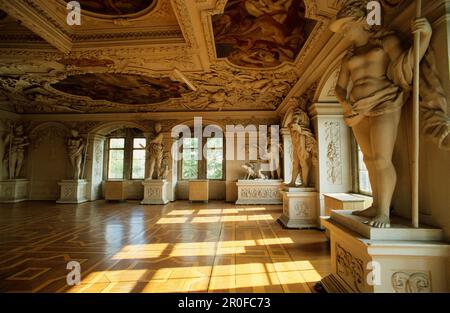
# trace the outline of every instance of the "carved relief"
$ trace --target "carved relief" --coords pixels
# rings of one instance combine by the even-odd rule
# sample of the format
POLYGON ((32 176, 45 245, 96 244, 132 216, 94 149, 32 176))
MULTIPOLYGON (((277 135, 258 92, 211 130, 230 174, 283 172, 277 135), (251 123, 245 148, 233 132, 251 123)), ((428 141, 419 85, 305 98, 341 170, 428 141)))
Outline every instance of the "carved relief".
POLYGON ((340 125, 339 121, 328 121, 324 123, 325 129, 325 139, 327 150, 327 159, 326 163, 327 173, 327 181, 332 184, 342 184, 342 161, 341 148, 340 129, 340 125))
POLYGON ((432 292, 431 278, 431 274, 428 272, 419 271, 415 272, 410 272, 400 271, 392 274, 391 279, 392 287, 395 292, 400 293, 427 293, 432 292))
POLYGON ((304 203, 303 202, 299 202, 295 204, 294 210, 296 214, 297 217, 306 218, 310 218, 311 216, 311 211, 309 207, 304 203))
POLYGON ((364 281, 364 269, 362 260, 354 256, 349 252, 345 250, 342 246, 337 243, 335 247, 336 251, 336 266, 337 274, 343 278, 346 282, 350 284, 353 289, 354 287, 356 291, 361 292, 364 281))
POLYGON ((249 188, 242 188, 241 191, 241 198, 265 199, 276 199, 280 197, 280 193, 278 188, 267 188, 255 187, 251 187, 249 188))

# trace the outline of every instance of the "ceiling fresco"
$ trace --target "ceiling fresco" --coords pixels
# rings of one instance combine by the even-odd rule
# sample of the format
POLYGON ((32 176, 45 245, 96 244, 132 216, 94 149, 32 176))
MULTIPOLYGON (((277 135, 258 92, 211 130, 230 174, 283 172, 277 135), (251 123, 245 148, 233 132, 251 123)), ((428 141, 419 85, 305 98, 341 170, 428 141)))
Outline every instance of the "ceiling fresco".
POLYGON ((228 0, 223 14, 213 16, 212 20, 217 54, 218 58, 225 57, 232 63, 241 66, 260 68, 275 67, 286 61, 293 62, 305 43, 314 25, 313 21, 305 18, 305 3, 301 0, 228 0))
POLYGON ((126 74, 90 73, 88 74, 76 75, 70 76, 59 82, 52 85, 51 86, 59 91, 73 95, 87 97, 93 100, 103 100, 116 103, 125 104, 148 104, 164 102, 172 98, 179 98, 184 93, 190 92, 188 88, 185 84, 174 82, 169 78, 165 77, 161 78, 155 78, 139 75, 126 74))
MULTIPOLYGON (((307 61, 307 55, 320 49, 319 35, 327 29, 321 24, 305 18, 305 6, 302 0, 240 0, 216 1, 213 10, 206 8, 204 2, 198 10, 204 15, 193 15, 185 0, 133 0, 129 1, 109 0, 89 1, 81 1, 82 9, 101 14, 122 15, 111 20, 84 19, 86 25, 82 25, 67 53, 58 47, 61 37, 53 37, 41 29, 30 28, 35 22, 22 23, 31 33, 42 39, 38 41, 17 36, 17 32, 8 24, 3 37, 0 33, 0 109, 21 114, 116 113, 215 111, 272 111, 277 110, 297 83, 307 61), (174 19, 182 40, 176 40, 169 34, 174 28, 173 23, 161 26, 158 21, 165 18, 170 21, 174 19), (125 15, 145 11, 154 8, 150 14, 135 19, 125 15), (21 49, 21 43, 26 44, 26 49, 21 49), (147 31, 152 32, 150 40, 147 35, 147 31), (107 28, 96 28, 99 24, 107 28)), ((7 6, 0 1, 0 8, 13 12, 14 2, 7 6)), ((40 0, 27 0, 37 6, 40 0)), ((57 23, 66 23, 65 15, 57 23)), ((75 38, 72 33, 68 40, 75 38)), ((36 14, 48 14, 40 11, 36 14)))
MULTIPOLYGON (((78 0, 81 6, 82 10, 85 10, 94 13, 111 16, 118 16, 134 14, 138 13, 148 8, 153 5, 156 0, 78 0)), ((72 0, 66 0, 66 2, 70 2, 72 0)))

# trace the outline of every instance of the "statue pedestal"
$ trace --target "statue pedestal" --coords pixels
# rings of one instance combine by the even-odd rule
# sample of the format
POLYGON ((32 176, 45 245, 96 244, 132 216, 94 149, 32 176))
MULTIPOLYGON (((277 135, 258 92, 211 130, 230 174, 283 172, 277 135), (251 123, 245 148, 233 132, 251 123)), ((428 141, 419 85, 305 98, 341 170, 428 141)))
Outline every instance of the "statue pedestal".
POLYGON ((12 179, 14 180, 0 181, 0 203, 15 203, 22 202, 28 200, 28 192, 29 180, 25 179, 12 179))
POLYGON ((351 215, 349 211, 333 211, 331 217, 322 219, 323 226, 330 232, 331 244, 331 264, 332 274, 322 279, 321 283, 327 292, 397 293, 436 292, 449 292, 450 284, 446 278, 450 270, 448 266, 450 259, 450 245, 439 241, 443 239, 443 230, 422 226, 416 229, 409 226, 410 222, 399 218, 391 218, 391 228, 385 229, 373 228, 363 223, 364 218, 351 215))
POLYGON ((147 179, 142 182, 144 186, 144 198, 141 202, 141 204, 167 204, 169 201, 168 194, 168 190, 169 184, 167 180, 157 180, 147 179))
POLYGON ((283 213, 279 220, 286 228, 293 228, 298 229, 303 228, 318 227, 318 206, 319 196, 315 188, 300 188, 286 187, 281 191, 283 199, 283 213))
POLYGON ((86 180, 63 180, 57 184, 60 186, 60 199, 56 202, 59 203, 74 204, 83 203, 88 201, 87 196, 87 184, 88 184, 86 180))
POLYGON ((235 203, 239 205, 252 204, 282 204, 282 198, 280 190, 283 184, 282 180, 257 180, 239 180, 236 184, 238 191, 238 199, 235 203))

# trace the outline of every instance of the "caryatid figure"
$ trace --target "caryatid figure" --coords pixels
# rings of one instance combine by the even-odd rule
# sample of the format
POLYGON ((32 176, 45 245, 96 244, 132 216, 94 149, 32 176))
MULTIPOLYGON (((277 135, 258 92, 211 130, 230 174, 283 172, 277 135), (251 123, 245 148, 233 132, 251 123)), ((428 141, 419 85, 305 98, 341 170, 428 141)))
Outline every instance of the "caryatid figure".
POLYGON ((70 162, 72 167, 72 171, 73 175, 72 176, 75 181, 81 178, 81 168, 83 157, 83 152, 85 147, 85 143, 83 138, 79 136, 79 132, 73 128, 70 132, 71 134, 67 141, 67 150, 70 162))
POLYGON ((149 157, 149 171, 147 177, 149 179, 154 179, 155 175, 157 180, 160 178, 161 166, 163 155, 163 133, 161 133, 162 127, 160 123, 156 123, 154 127, 155 129, 155 135, 150 141, 147 146, 149 157))
POLYGON ((9 136, 8 143, 10 139, 10 148, 8 158, 9 156, 9 179, 15 179, 19 178, 23 164, 24 159, 25 147, 29 145, 28 137, 24 135, 23 125, 19 125, 15 127, 13 133, 9 136))
MULTIPOLYGON (((373 194, 373 203, 371 207, 355 214, 369 218, 369 226, 381 228, 390 227, 390 205, 396 182, 396 172, 392 162, 392 155, 397 136, 397 131, 401 114, 401 109, 409 94, 412 82, 414 66, 414 48, 403 49, 401 42, 394 32, 367 24, 367 0, 350 0, 343 4, 342 9, 338 12, 336 20, 329 26, 331 30, 342 35, 353 43, 342 62, 341 69, 336 88, 336 95, 344 110, 344 117, 347 124, 351 127, 363 154, 368 171, 373 194)), ((420 32, 420 60, 428 49, 433 29, 425 18, 414 20, 412 27, 412 33, 420 32)))
POLYGON ((311 169, 313 164, 315 164, 317 156, 317 142, 310 128, 310 120, 306 112, 299 107, 295 109, 292 121, 289 125, 293 149, 292 170, 292 175, 291 182, 287 185, 294 187, 296 186, 296 180, 300 174, 301 184, 304 188, 310 186, 311 180, 311 169))

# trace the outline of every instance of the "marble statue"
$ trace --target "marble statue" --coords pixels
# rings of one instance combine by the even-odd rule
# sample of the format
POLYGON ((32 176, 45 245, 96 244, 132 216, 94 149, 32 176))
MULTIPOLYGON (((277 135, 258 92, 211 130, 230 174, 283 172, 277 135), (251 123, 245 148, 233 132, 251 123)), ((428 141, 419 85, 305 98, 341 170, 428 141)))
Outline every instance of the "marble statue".
POLYGON ((8 155, 9 165, 9 179, 15 179, 19 178, 23 164, 24 158, 25 147, 29 145, 28 137, 24 135, 23 125, 18 125, 9 136, 8 141, 9 147, 10 147, 8 155))
MULTIPOLYGON (((357 142, 361 148, 368 171, 373 193, 373 205, 369 208, 355 214, 369 218, 369 226, 381 228, 390 227, 390 205, 396 182, 396 172, 392 162, 392 156, 401 114, 401 109, 410 92, 413 75, 414 52, 412 47, 406 50, 402 48, 401 41, 394 32, 368 25, 366 19, 367 13, 366 9, 367 1, 361 0, 346 1, 338 14, 336 19, 329 27, 334 32, 339 33, 353 43, 342 62, 341 69, 336 88, 336 96, 343 107, 345 121, 352 129, 357 142)), ((427 19, 419 18, 412 25, 412 32, 420 32, 420 59, 422 59, 428 49, 432 33, 432 29, 427 19)))
POLYGON ((169 169, 170 155, 168 151, 164 152, 161 164, 161 166, 159 174, 159 178, 162 179, 167 179, 169 174, 169 169))
POLYGON ((298 107, 294 110, 293 120, 289 124, 289 128, 291 136, 293 150, 292 167, 292 175, 291 182, 287 185, 295 188, 297 179, 300 174, 301 182, 301 186, 308 187, 311 185, 311 170, 317 159, 317 142, 310 128, 310 120, 306 112, 302 108, 298 107))
POLYGON ((262 169, 261 168, 258 170, 255 169, 255 165, 251 163, 247 163, 241 166, 241 167, 246 170, 246 175, 244 179, 244 180, 257 179, 263 180, 267 179, 267 176, 262 173, 262 169))
POLYGON ((69 137, 66 145, 69 158, 72 168, 72 178, 75 180, 79 180, 81 175, 81 168, 83 157, 83 153, 85 145, 83 138, 79 136, 79 132, 73 128, 70 132, 72 137, 69 137))
POLYGON ((163 157, 163 133, 161 133, 162 127, 160 123, 156 123, 154 127, 155 129, 155 137, 151 139, 147 146, 149 157, 149 171, 147 177, 149 179, 154 179, 154 175, 159 179, 161 169, 161 165, 163 157))

